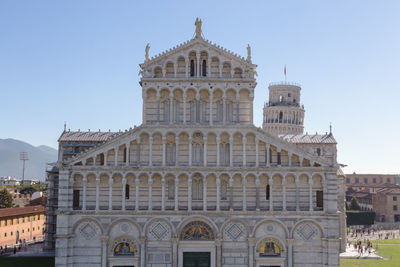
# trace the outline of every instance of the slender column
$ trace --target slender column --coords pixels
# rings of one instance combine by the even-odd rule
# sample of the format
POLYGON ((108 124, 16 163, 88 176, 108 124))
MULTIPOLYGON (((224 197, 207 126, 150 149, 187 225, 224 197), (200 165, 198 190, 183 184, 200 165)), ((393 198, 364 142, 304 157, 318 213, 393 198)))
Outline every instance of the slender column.
POLYGON ((178 238, 174 237, 173 239, 172 237, 172 253, 173 251, 172 255, 173 261, 172 267, 178 267, 178 238))
POLYGON ((125 153, 126 163, 125 161, 126 166, 129 166, 129 155, 130 151, 129 153, 130 148, 130 144, 128 144, 130 143, 126 144, 126 149, 125 153))
POLYGON ((247 162, 246 157, 246 136, 243 136, 242 139, 242 154, 243 162, 243 166, 246 166, 246 160, 247 162))
POLYGON ((126 179, 127 178, 123 177, 122 182, 122 209, 123 211, 125 210, 126 196, 125 198, 126 194, 126 179))
POLYGON ((151 135, 149 138, 149 166, 152 166, 152 148, 153 138, 151 135))
POLYGON ((259 165, 259 145, 258 143, 259 141, 257 137, 255 138, 256 152, 256 167, 260 166, 259 165))
POLYGON ((100 210, 99 209, 99 191, 100 181, 100 177, 96 177, 96 211, 100 210))
POLYGON ((118 155, 119 147, 115 147, 117 148, 114 148, 115 153, 114 154, 114 165, 117 166, 118 166, 118 155))
POLYGON ((248 266, 250 267, 254 267, 254 248, 256 240, 254 237, 249 237, 248 240, 248 246, 249 250, 248 255, 249 253, 249 259, 248 266))
POLYGON ((226 112, 227 114, 226 109, 226 97, 224 94, 223 99, 223 123, 225 126, 226 122, 226 112))
POLYGON ((104 166, 107 166, 108 165, 107 158, 107 154, 108 154, 106 150, 104 153, 104 166))
POLYGON ((326 212, 327 212, 327 184, 326 177, 324 174, 323 181, 323 211, 326 212))
POLYGON ((219 76, 221 79, 222 75, 222 66, 223 65, 219 64, 219 76))
POLYGON ((188 78, 188 69, 189 67, 188 68, 189 65, 187 61, 189 60, 185 60, 185 77, 188 78))
POLYGON ((143 89, 142 92, 142 104, 143 102, 142 109, 142 120, 145 125, 146 123, 146 106, 147 94, 145 89, 143 89))
POLYGON ((302 167, 303 165, 303 157, 299 157, 299 166, 302 167))
POLYGON ((213 103, 213 96, 212 92, 210 92, 209 101, 209 119, 210 125, 213 125, 213 109, 212 111, 213 103))
POLYGON ((148 181, 148 210, 150 210, 151 212, 152 208, 152 188, 153 180, 151 177, 148 181))
POLYGON ((175 166, 178 166, 179 164, 179 136, 176 136, 175 139, 175 147, 176 145, 175 154, 175 166))
POLYGON ((286 179, 285 175, 282 179, 282 198, 283 202, 282 205, 283 211, 286 211, 287 207, 286 206, 286 179))
POLYGON ((273 211, 273 189, 272 191, 273 184, 273 180, 271 176, 269 179, 269 198, 270 196, 269 203, 269 210, 272 211, 273 211))
POLYGON ((270 165, 270 144, 266 144, 266 166, 269 167, 270 165))
POLYGON ((164 211, 165 211, 165 191, 166 187, 165 189, 166 184, 165 181, 165 177, 162 177, 161 184, 162 182, 162 194, 161 199, 162 197, 161 210, 164 211))
POLYGON ((300 197, 299 192, 299 183, 300 185, 299 177, 297 174, 295 178, 296 190, 296 211, 300 211, 299 198, 300 197))
POLYGON ((167 157, 166 152, 166 137, 163 137, 162 140, 162 166, 165 166, 166 164, 166 155, 167 157))
POLYGON ((146 250, 145 252, 146 246, 146 239, 144 238, 140 240, 140 265, 141 267, 145 267, 145 260, 146 250))
POLYGON ((246 199, 247 201, 246 194, 246 179, 244 176, 242 179, 242 194, 243 208, 242 206, 243 211, 246 211, 247 209, 247 204, 246 199))
POLYGON ((197 77, 201 77, 200 72, 200 54, 197 54, 197 73, 196 71, 197 77))
POLYGON ((192 209, 192 178, 189 178, 188 181, 188 189, 187 187, 188 193, 188 211, 191 211, 192 209))
POLYGON ((174 98, 173 96, 173 92, 171 92, 170 95, 170 107, 169 107, 170 109, 169 124, 172 124, 173 122, 173 102, 174 98))
POLYGON ((179 208, 179 178, 177 177, 175 177, 175 192, 174 192, 175 194, 174 199, 175 203, 175 207, 174 208, 176 212, 179 208))
POLYGON ((112 208, 112 195, 113 185, 113 181, 112 174, 109 178, 109 206, 108 208, 111 212, 112 208))
POLYGON ((288 165, 291 166, 292 166, 292 153, 288 153, 289 160, 288 161, 288 165))
POLYGON ((207 143, 208 145, 207 141, 207 137, 205 137, 204 142, 203 157, 203 166, 207 166, 207 143))
POLYGON ((260 211, 260 199, 259 195, 261 194, 259 194, 260 180, 258 176, 257 175, 255 183, 256 185, 256 211, 260 211))
POLYGON ((189 141, 188 139, 189 143, 189 166, 192 166, 192 138, 193 137, 189 136, 189 141))
POLYGON ((230 192, 230 210, 233 211, 233 179, 231 176, 229 180, 230 192))
POLYGON ((232 135, 229 140, 230 142, 229 147, 229 151, 230 155, 229 153, 230 159, 229 157, 230 163, 231 168, 233 165, 233 140, 234 142, 232 135))
POLYGON ((216 148, 217 152, 217 167, 221 166, 220 165, 220 138, 218 135, 216 138, 217 146, 217 150, 216 148))
POLYGON ((218 238, 215 242, 216 246, 216 267, 221 267, 222 265, 222 240, 218 238))
POLYGON ((313 182, 312 177, 309 177, 309 211, 313 211, 313 190, 312 185, 313 187, 313 182))
POLYGON ((293 265, 293 247, 294 239, 287 239, 288 249, 288 256, 287 254, 288 260, 288 267, 292 267, 293 265))
POLYGON ((176 79, 177 75, 177 66, 178 68, 177 64, 174 64, 174 76, 176 79))
POLYGON ((207 62, 207 76, 210 77, 211 77, 211 59, 212 58, 208 57, 207 62))
POLYGON ((83 189, 82 196, 83 200, 82 209, 84 212, 86 209, 86 198, 87 192, 86 194, 87 188, 87 176, 84 176, 83 181, 83 189))
POLYGON ((160 92, 158 91, 156 92, 157 106, 157 124, 160 124, 161 119, 160 118, 160 103, 161 105, 160 98, 161 100, 160 96, 160 92))
POLYGON ((208 178, 204 177, 203 182, 203 211, 207 211, 207 179, 208 178))
POLYGON ((106 267, 107 265, 107 249, 108 237, 106 236, 102 236, 101 239, 102 254, 102 258, 101 267, 106 267))
POLYGON ((136 177, 135 182, 135 211, 138 211, 139 209, 139 191, 140 181, 138 177, 136 177))
POLYGON ((187 94, 186 96, 186 91, 184 91, 183 98, 183 123, 186 124, 186 98, 187 94))
POLYGON ((220 188, 221 178, 218 176, 216 180, 217 189, 216 196, 217 200, 216 198, 216 211, 220 211, 220 188))

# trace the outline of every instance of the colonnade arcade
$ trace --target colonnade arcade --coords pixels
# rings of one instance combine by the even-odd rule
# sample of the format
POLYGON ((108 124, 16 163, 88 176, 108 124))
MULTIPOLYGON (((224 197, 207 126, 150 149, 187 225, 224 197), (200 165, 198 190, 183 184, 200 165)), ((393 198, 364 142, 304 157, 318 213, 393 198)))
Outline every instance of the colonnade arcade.
POLYGON ((202 124, 209 125, 232 124, 248 124, 252 123, 253 98, 253 94, 250 90, 245 88, 235 89, 221 89, 212 87, 207 89, 197 89, 193 87, 169 89, 170 88, 157 89, 150 87, 144 86, 143 93, 143 122, 146 124, 202 124))
POLYGON ((285 149, 281 148, 277 145, 273 145, 268 143, 251 132, 242 132, 238 131, 231 134, 227 132, 218 133, 214 132, 197 131, 189 132, 183 131, 176 134, 172 132, 163 133, 159 132, 151 133, 143 131, 136 135, 137 137, 131 140, 123 141, 124 144, 119 144, 112 148, 108 147, 98 152, 95 152, 89 157, 80 161, 75 160, 75 165, 100 166, 186 166, 220 167, 218 166, 237 167, 245 166, 250 167, 263 167, 278 166, 301 167, 317 167, 321 165, 310 158, 305 158, 285 149))
POLYGON ((156 172, 152 174, 145 172, 99 172, 76 172, 72 174, 71 185, 73 189, 73 209, 80 210, 110 211, 115 210, 119 211, 124 210, 147 211, 157 210, 166 211, 225 211, 320 211, 324 210, 323 200, 326 187, 325 175, 321 173, 263 173, 259 175, 252 173, 203 173, 205 172, 191 174, 186 172, 164 174, 156 172))

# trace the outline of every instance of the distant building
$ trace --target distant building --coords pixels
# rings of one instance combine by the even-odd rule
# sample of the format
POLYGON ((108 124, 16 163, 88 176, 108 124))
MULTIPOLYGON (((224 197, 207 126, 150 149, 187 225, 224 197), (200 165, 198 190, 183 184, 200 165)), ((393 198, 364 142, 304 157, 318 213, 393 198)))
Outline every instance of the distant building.
POLYGON ((355 173, 351 174, 346 174, 346 186, 349 185, 360 184, 375 185, 387 183, 392 184, 400 184, 400 175, 392 174, 358 174, 355 173))
POLYGON ((374 210, 376 213, 376 221, 381 222, 400 222, 400 188, 387 188, 379 190, 376 194, 374 194, 372 199, 374 210))
POLYGON ((32 243, 38 241, 42 241, 44 237, 45 227, 45 206, 29 206, 28 207, 10 208, 0 209, 0 246, 4 246, 13 247, 11 246, 27 243, 32 243))
POLYGON ((11 185, 19 185, 20 183, 21 182, 17 179, 10 176, 6 176, 4 177, 0 177, 0 186, 11 185))

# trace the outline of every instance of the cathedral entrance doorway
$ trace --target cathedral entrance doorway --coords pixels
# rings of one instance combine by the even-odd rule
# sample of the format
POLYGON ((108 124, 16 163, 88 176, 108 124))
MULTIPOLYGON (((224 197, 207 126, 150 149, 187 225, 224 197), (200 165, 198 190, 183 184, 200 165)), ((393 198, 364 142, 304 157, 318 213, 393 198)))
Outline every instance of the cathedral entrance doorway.
POLYGON ((183 267, 210 267, 210 252, 184 252, 183 255, 183 267))

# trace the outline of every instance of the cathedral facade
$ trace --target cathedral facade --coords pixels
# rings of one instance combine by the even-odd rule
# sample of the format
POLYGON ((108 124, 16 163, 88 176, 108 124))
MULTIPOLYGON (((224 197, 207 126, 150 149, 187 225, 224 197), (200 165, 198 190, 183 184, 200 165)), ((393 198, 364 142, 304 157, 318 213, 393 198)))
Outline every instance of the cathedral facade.
POLYGON ((321 135, 303 134, 304 107, 300 105, 300 85, 286 83, 270 84, 270 100, 264 107, 263 128, 253 126, 253 102, 256 83, 256 66, 252 62, 250 46, 245 59, 203 38, 200 20, 196 20, 196 32, 194 38, 150 59, 147 45, 144 64, 140 64, 143 105, 143 123, 123 132, 85 132, 64 130, 59 140, 60 147, 58 164, 49 174, 49 188, 57 198, 49 220, 57 234, 48 236, 48 244, 54 243, 56 248, 56 266, 76 266, 111 267, 115 266, 156 267, 198 266, 237 267, 241 266, 262 267, 339 266, 339 252, 343 248, 344 236, 343 178, 336 160, 336 142, 331 132, 321 135))

